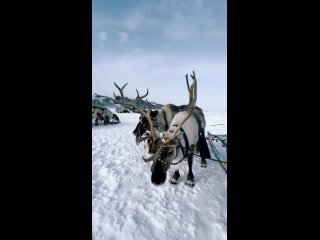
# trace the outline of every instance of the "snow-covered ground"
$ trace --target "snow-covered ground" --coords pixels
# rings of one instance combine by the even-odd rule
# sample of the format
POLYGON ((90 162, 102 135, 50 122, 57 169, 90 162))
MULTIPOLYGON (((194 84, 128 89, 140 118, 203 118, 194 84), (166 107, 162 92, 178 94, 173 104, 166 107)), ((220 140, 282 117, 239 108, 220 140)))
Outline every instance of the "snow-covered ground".
MULTIPOLYGON (((121 124, 92 126, 92 192, 93 196, 92 203, 92 218, 93 223, 92 240, 184 240, 227 240, 227 176, 218 162, 207 160, 208 168, 200 168, 200 157, 194 156, 193 172, 195 177, 195 185, 192 189, 184 184, 188 168, 187 162, 183 162, 180 171, 180 177, 178 185, 171 185, 168 180, 172 173, 169 168, 166 182, 160 186, 154 186, 151 182, 151 163, 145 163, 141 157, 145 154, 142 145, 136 146, 133 131, 138 121, 138 114, 130 113, 118 114, 121 124)), ((206 133, 227 134, 227 113, 205 112, 207 124, 206 133), (215 124, 225 124, 217 126, 210 126, 215 124)))

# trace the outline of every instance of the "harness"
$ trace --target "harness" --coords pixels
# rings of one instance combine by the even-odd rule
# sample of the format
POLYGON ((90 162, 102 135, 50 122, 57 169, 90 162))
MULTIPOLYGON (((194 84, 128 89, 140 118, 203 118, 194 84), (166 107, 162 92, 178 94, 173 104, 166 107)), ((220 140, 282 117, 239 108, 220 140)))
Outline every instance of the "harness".
MULTIPOLYGON (((176 165, 183 161, 184 159, 190 155, 190 153, 189 142, 184 130, 182 128, 180 129, 183 133, 183 137, 185 142, 186 147, 183 147, 179 138, 178 140, 177 138, 178 144, 176 148, 176 154, 175 159, 178 155, 179 151, 179 149, 181 150, 183 155, 181 159, 178 162, 174 163, 171 162, 171 163, 165 160, 160 159, 156 159, 165 165, 176 165)), ((177 127, 179 125, 172 125, 177 127)))
MULTIPOLYGON (((183 129, 181 128, 182 133, 183 131, 183 136, 185 143, 186 147, 182 147, 181 141, 178 138, 178 145, 177 149, 179 150, 179 148, 180 148, 183 154, 183 156, 179 161, 175 163, 171 163, 171 165, 176 165, 180 163, 184 159, 190 155, 190 151, 188 139, 183 129)), ((176 156, 178 155, 178 151, 177 150, 177 154, 176 156)))
MULTIPOLYGON (((159 161, 165 165, 176 165, 180 163, 191 154, 193 154, 194 153, 190 153, 189 142, 185 132, 182 127, 180 130, 183 134, 183 136, 185 143, 186 146, 184 148, 182 145, 180 139, 177 139, 178 143, 176 147, 176 154, 175 159, 178 155, 179 153, 179 150, 181 150, 183 155, 181 159, 177 162, 173 163, 171 161, 171 163, 165 160, 161 159, 158 158, 157 161, 159 161)), ((201 125, 201 120, 198 114, 194 112, 192 113, 198 123, 199 129, 198 135, 200 135, 201 125)), ((169 127, 167 122, 166 115, 165 111, 162 110, 163 116, 166 124, 165 129, 168 129, 169 127)), ((182 110, 186 108, 186 105, 183 105, 178 108, 181 110, 182 110)), ((138 126, 137 137, 139 133, 140 135, 140 129, 138 126)), ((171 125, 177 127, 179 126, 177 125, 171 125)), ((156 126, 156 121, 154 123, 156 126)))

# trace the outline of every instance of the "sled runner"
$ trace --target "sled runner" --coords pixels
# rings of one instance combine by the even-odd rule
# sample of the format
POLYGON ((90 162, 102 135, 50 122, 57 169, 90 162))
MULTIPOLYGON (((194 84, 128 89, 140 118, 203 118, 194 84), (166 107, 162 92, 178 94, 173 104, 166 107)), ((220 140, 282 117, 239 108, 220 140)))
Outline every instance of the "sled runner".
MULTIPOLYGON (((104 121, 100 120, 98 120, 98 125, 106 125, 113 124, 117 124, 121 123, 120 119, 119 121, 117 121, 113 119, 112 119, 106 124, 104 124, 104 121)), ((93 120, 92 124, 94 125, 95 124, 93 120)))
POLYGON ((112 118, 108 124, 117 124, 121 122, 122 121, 117 121, 113 119, 112 118))

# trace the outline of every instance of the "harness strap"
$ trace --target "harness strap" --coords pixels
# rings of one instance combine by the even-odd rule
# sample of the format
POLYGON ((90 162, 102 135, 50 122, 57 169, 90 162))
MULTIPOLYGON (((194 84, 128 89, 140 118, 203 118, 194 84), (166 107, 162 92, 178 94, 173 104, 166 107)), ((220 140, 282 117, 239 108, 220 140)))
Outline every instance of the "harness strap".
MULTIPOLYGON (((189 142, 184 130, 182 128, 180 129, 183 133, 183 135, 185 143, 185 145, 187 146, 183 147, 180 140, 178 138, 178 148, 180 148, 182 150, 183 156, 179 161, 175 163, 171 163, 171 165, 176 165, 180 163, 184 159, 190 155, 190 153, 189 142)), ((175 126, 174 124, 173 126, 175 126)))
MULTIPOLYGON (((182 129, 184 128, 179 129, 183 132, 183 135, 186 147, 185 145, 185 148, 185 149, 187 153, 186 155, 189 155, 189 150, 190 150, 189 146, 189 142, 184 130, 182 129)), ((180 141, 178 140, 180 146, 183 150, 184 148, 182 148, 180 141)))

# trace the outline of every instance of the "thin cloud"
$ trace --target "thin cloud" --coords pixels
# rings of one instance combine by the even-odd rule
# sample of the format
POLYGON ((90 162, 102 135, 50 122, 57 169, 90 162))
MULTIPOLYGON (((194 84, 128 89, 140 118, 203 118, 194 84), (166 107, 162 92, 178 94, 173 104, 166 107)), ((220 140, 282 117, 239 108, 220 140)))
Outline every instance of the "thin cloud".
POLYGON ((111 96, 115 90, 113 84, 114 80, 121 85, 128 82, 126 89, 128 97, 134 97, 136 87, 142 93, 149 87, 149 94, 148 99, 164 104, 168 103, 185 104, 188 99, 185 83, 185 74, 195 70, 198 80, 198 106, 211 110, 226 111, 227 93, 227 62, 226 0, 175 0, 147 1, 137 0, 133 2, 129 0, 126 4, 113 5, 112 3, 93 7, 99 11, 93 13, 93 92, 111 96), (101 35, 101 32, 107 32, 106 36, 101 35))
POLYGON ((99 31, 99 36, 98 36, 100 40, 105 41, 107 38, 107 33, 103 31, 101 31, 100 33, 99 31))
POLYGON ((124 43, 128 42, 129 38, 129 34, 125 32, 120 32, 119 35, 119 43, 124 43))

